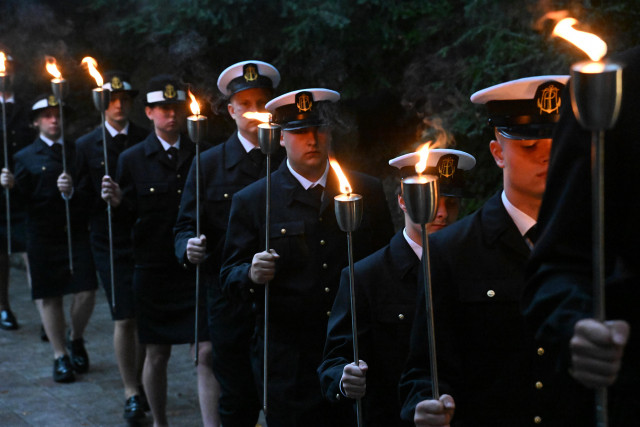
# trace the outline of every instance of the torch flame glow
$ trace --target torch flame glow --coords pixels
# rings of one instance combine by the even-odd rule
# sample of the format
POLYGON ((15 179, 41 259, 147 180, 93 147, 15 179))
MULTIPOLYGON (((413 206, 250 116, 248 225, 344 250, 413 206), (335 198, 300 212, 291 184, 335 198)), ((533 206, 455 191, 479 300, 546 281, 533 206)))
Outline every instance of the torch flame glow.
POLYGON ((46 59, 46 70, 54 77, 58 79, 62 79, 62 76, 56 65, 56 59, 53 57, 47 56, 46 59))
POLYGON ((269 113, 251 112, 247 112, 243 114, 243 118, 244 117, 251 120, 255 120, 259 121, 263 123, 270 123, 273 116, 269 113))
POLYGON ((607 46, 605 42, 596 35, 578 30, 577 30, 572 26, 579 22, 573 18, 566 18, 559 21, 556 25, 552 33, 552 35, 560 37, 572 43, 586 53, 590 57, 592 61, 598 61, 607 53, 607 46))
POLYGON ((195 97, 191 92, 192 91, 188 90, 188 94, 192 101, 190 104, 190 108, 193 114, 197 116, 201 115, 200 114, 200 108, 198 103, 195 97))
POLYGON ((420 160, 415 164, 415 169, 418 174, 422 174, 427 167, 427 163, 431 141, 426 143, 421 145, 416 151, 420 156, 420 160))
POLYGON ((330 164, 337 176, 339 180, 339 184, 341 193, 345 194, 350 195, 352 191, 352 189, 338 162, 333 158, 329 157, 330 164))
POLYGON ((0 73, 5 73, 6 70, 5 65, 6 56, 5 56, 4 52, 0 51, 0 73))
POLYGON ((97 62, 94 58, 90 57, 84 57, 81 62, 82 65, 86 65, 88 70, 90 74, 96 81, 97 87, 102 87, 103 83, 103 79, 97 69, 97 62))

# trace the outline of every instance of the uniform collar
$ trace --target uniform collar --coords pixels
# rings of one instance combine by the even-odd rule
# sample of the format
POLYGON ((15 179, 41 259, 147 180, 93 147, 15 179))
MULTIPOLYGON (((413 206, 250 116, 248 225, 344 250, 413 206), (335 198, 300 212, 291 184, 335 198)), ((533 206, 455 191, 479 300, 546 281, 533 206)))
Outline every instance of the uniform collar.
POLYGON ((310 188, 314 187, 318 185, 322 185, 325 189, 327 186, 327 179, 329 168, 329 161, 326 162, 325 170, 322 176, 317 181, 313 182, 307 179, 295 171, 291 166, 288 159, 287 159, 286 163, 287 167, 293 176, 302 186, 306 190, 310 188))
POLYGON ((178 136, 178 139, 175 144, 171 145, 156 134, 156 136, 160 143, 161 143, 164 150, 167 151, 169 148, 174 147, 177 149, 180 149, 180 144, 181 138, 182 137, 178 136))
POLYGON ((52 147, 55 143, 63 145, 61 144, 63 144, 61 136, 58 140, 52 140, 41 134, 39 136, 40 138, 47 146, 52 147))
POLYGON ((421 260, 422 254, 422 246, 412 240, 408 235, 406 231, 406 227, 402 230, 403 236, 406 241, 406 242, 414 253, 415 253, 419 260, 421 260))
POLYGON ((507 212, 515 224, 518 229, 520 234, 524 236, 527 231, 536 224, 536 220, 535 220, 528 215, 517 208, 509 201, 504 190, 503 190, 501 195, 501 199, 504 206, 507 212))
POLYGON ((255 145, 243 136, 241 134, 238 130, 237 135, 238 139, 244 149, 247 153, 254 149, 258 148, 259 149, 260 147, 255 145))
POLYGON ((114 137, 119 134, 128 135, 129 130, 130 122, 127 122, 126 126, 120 131, 116 130, 112 125, 110 125, 108 121, 105 121, 105 127, 106 129, 109 133, 111 137, 114 137))

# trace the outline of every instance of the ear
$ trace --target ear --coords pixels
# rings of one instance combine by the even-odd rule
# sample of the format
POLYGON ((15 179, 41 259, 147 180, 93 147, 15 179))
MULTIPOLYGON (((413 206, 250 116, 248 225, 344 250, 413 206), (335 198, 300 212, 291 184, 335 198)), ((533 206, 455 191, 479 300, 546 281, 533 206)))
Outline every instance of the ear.
POLYGON ((231 118, 235 120, 235 110, 231 102, 229 102, 227 106, 228 112, 231 117, 231 118))
POLYGON ((490 150, 493 157, 498 167, 503 168, 505 167, 505 165, 502 145, 496 140, 492 140, 490 143, 490 150))
POLYGON ((400 194, 397 196, 398 200, 398 204, 401 210, 406 213, 406 207, 405 202, 402 195, 400 194))
POLYGON ((283 147, 285 147, 284 138, 284 132, 281 132, 280 141, 280 145, 283 147))
POLYGON ((152 114, 153 108, 149 106, 145 106, 145 113, 148 119, 151 120, 152 120, 152 114))

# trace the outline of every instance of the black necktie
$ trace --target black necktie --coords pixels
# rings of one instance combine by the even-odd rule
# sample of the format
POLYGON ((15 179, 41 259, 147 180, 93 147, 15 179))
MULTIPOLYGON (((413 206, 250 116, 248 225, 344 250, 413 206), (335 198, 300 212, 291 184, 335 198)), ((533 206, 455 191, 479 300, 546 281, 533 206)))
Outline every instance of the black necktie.
POLYGON ((178 164, 178 150, 177 148, 172 146, 167 150, 167 154, 170 161, 174 168, 176 168, 178 164))
POLYGON ((525 233, 524 238, 528 239, 534 246, 537 241, 539 237, 539 231, 538 226, 539 225, 535 224, 525 233))
POLYGON ((113 142, 118 151, 121 152, 125 149, 127 148, 127 142, 128 138, 127 135, 123 134, 117 134, 117 135, 113 137, 113 142))
POLYGON ((251 150, 250 150, 248 154, 251 161, 255 164, 257 168, 261 170, 262 169, 264 160, 266 156, 264 155, 260 149, 256 148, 251 150))
POLYGON ((318 206, 321 204, 322 196, 324 188, 322 185, 319 184, 307 190, 314 200, 316 200, 318 204, 318 206))
POLYGON ((51 147, 51 148, 54 152, 60 156, 62 155, 62 145, 58 143, 54 143, 51 147))

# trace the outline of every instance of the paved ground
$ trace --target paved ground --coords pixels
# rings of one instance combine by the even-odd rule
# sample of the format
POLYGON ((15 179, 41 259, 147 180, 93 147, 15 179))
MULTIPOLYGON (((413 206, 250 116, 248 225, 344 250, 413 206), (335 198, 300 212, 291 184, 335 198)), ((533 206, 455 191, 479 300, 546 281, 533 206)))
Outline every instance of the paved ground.
MULTIPOLYGON (((60 384, 53 382, 52 373, 53 358, 50 343, 40 341, 40 320, 36 309, 31 300, 23 269, 11 268, 10 303, 21 327, 16 331, 0 330, 0 426, 126 426, 122 416, 124 400, 121 382, 112 348, 112 323, 103 290, 99 289, 95 311, 85 334, 86 347, 90 357, 91 369, 87 374, 77 376, 76 382, 71 384, 60 384)), ((168 418, 171 426, 197 426, 201 424, 197 395, 196 374, 187 344, 174 347, 169 365, 168 380, 168 418)), ((152 425, 150 412, 144 425, 152 425)))

